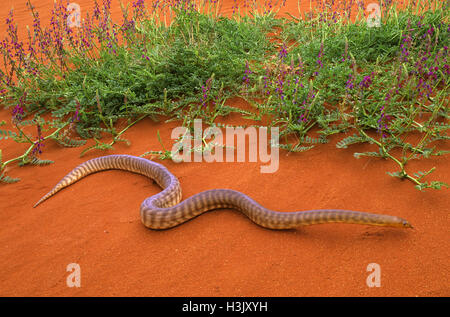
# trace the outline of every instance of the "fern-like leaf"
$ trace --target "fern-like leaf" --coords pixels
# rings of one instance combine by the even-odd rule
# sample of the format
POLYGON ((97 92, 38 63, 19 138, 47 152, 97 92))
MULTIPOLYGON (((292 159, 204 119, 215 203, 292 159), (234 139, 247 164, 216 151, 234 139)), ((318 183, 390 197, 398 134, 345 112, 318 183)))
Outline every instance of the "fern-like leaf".
POLYGON ((27 156, 27 157, 22 158, 22 160, 17 164, 20 166, 24 166, 30 164, 39 166, 48 165, 55 162, 51 160, 43 160, 36 157, 31 157, 31 158, 27 156))
POLYGON ((21 127, 26 126, 32 125, 36 124, 36 122, 33 118, 32 120, 24 120, 17 123, 17 126, 21 127))
POLYGON ((70 148, 77 147, 87 144, 85 143, 88 141, 84 140, 78 140, 72 139, 67 136, 65 136, 65 137, 61 139, 56 137, 53 137, 54 140, 61 145, 67 147, 72 147, 70 148))
POLYGON ((324 144, 328 143, 328 139, 324 138, 326 137, 321 136, 317 138, 313 138, 309 136, 304 136, 306 137, 302 138, 301 143, 316 144, 324 144))
POLYGON ((102 150, 113 149, 113 146, 109 144, 100 142, 96 139, 94 139, 97 143, 97 144, 90 146, 82 151, 80 155, 80 157, 84 156, 86 153, 92 150, 97 149, 102 150))
POLYGON ((422 190, 427 188, 438 189, 440 190, 442 187, 449 188, 449 186, 447 183, 438 181, 431 181, 430 183, 426 182, 420 184, 415 186, 416 188, 422 191, 422 190))
POLYGON ((20 181, 20 178, 13 178, 3 174, 1 174, 0 177, 0 182, 2 182, 8 184, 16 183, 16 182, 20 181))
POLYGON ((128 139, 121 138, 119 137, 117 137, 113 139, 115 140, 113 141, 120 141, 126 143, 129 147, 131 143, 128 139))
POLYGON ((50 160, 43 160, 36 157, 33 157, 29 163, 29 164, 34 165, 42 166, 47 165, 54 163, 54 161, 50 160))
POLYGON ((385 172, 389 175, 393 177, 404 178, 404 174, 403 174, 400 172, 385 172))
POLYGON ((354 135, 347 137, 338 142, 336 145, 337 148, 346 148, 350 145, 358 143, 361 143, 366 141, 366 138, 355 134, 354 135))
POLYGON ((315 146, 314 145, 308 146, 300 146, 300 144, 298 144, 295 146, 294 146, 291 144, 278 144, 277 146, 282 149, 286 150, 290 152, 303 152, 311 149, 315 146))
POLYGON ((354 157, 358 159, 363 156, 376 157, 384 157, 378 152, 366 152, 360 153, 356 152, 352 155, 354 155, 354 157))
POLYGON ((9 130, 1 130, 0 128, 0 140, 5 139, 11 138, 15 138, 17 137, 17 133, 14 132, 9 130))

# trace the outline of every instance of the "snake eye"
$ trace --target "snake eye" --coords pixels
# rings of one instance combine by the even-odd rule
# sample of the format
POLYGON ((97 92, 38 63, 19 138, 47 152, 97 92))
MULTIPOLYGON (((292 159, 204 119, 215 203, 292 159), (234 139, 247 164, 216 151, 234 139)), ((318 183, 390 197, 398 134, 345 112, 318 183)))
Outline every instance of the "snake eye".
POLYGON ((408 221, 404 220, 402 223, 403 227, 408 228, 414 228, 412 226, 408 221))

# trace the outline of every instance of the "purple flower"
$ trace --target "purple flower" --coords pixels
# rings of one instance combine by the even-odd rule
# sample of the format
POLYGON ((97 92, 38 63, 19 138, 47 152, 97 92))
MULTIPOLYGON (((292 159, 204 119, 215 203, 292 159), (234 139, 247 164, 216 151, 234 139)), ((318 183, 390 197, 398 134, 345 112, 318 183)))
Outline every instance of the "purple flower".
MULTIPOLYGON (((323 54, 323 43, 322 41, 318 55, 318 57, 317 61, 316 61, 319 67, 319 69, 323 67, 323 64, 321 58, 322 60, 323 54)), ((314 74, 315 75, 317 76, 318 74, 317 70, 314 74)))
POLYGON ((17 104, 13 110, 13 114, 12 112, 13 117, 13 121, 16 122, 20 122, 23 118, 24 113, 24 109, 22 108, 20 104, 17 104))
POLYGON ((42 135, 41 127, 40 124, 37 124, 37 128, 38 136, 37 140, 34 144, 35 146, 32 152, 32 155, 36 156, 38 154, 36 153, 42 154, 42 149, 41 149, 44 145, 43 143, 44 139, 42 135))
POLYGON ((385 131, 389 131, 388 121, 392 119, 391 118, 390 116, 385 114, 385 108, 383 105, 380 110, 381 114, 379 119, 377 121, 378 125, 377 132, 381 134, 382 138, 386 138, 388 136, 383 132, 385 131))
POLYGON ((274 90, 279 94, 281 99, 285 99, 284 98, 283 88, 284 82, 282 78, 278 78, 277 81, 278 87, 274 90))
POLYGON ((349 73, 349 78, 346 83, 346 88, 349 89, 353 89, 354 87, 354 81, 355 77, 352 72, 350 75, 349 73))
POLYGON ((313 91, 315 90, 311 87, 306 98, 299 107, 302 111, 299 116, 298 120, 296 121, 299 123, 306 122, 308 119, 309 109, 308 111, 308 106, 312 106, 311 105, 316 95, 317 91, 313 91))
POLYGON ((132 3, 132 7, 134 8, 136 16, 142 16, 144 14, 144 10, 145 6, 144 0, 137 0, 132 3))
POLYGON ((446 65, 445 63, 444 68, 447 75, 450 75, 450 67, 447 63, 446 65))
POLYGON ((79 111, 81 106, 78 100, 76 100, 76 109, 74 114, 71 119, 71 122, 78 122, 80 118, 79 117, 79 111))
POLYGON ((23 119, 24 111, 23 106, 24 106, 27 94, 27 92, 24 92, 24 93, 20 98, 18 103, 14 108, 12 112, 12 116, 13 116, 12 120, 14 123, 18 123, 19 122, 23 119))
POLYGON ((252 72, 249 67, 249 65, 247 61, 246 61, 244 74, 243 79, 244 84, 247 86, 248 86, 249 82, 249 77, 248 77, 252 72))
POLYGON ((370 77, 374 75, 373 71, 369 76, 364 76, 363 80, 359 83, 360 87, 363 88, 367 88, 371 85, 372 81, 372 77, 370 77))
POLYGON ((288 53, 287 53, 285 44, 283 44, 282 47, 281 51, 279 53, 279 57, 281 61, 283 61, 285 57, 286 57, 288 53))

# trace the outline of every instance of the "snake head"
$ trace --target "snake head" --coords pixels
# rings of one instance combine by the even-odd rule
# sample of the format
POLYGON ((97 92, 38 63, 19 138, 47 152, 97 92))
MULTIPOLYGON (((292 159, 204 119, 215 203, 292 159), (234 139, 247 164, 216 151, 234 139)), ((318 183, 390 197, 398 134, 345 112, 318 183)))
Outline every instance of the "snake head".
POLYGON ((402 220, 401 224, 403 228, 415 228, 406 220, 402 220))

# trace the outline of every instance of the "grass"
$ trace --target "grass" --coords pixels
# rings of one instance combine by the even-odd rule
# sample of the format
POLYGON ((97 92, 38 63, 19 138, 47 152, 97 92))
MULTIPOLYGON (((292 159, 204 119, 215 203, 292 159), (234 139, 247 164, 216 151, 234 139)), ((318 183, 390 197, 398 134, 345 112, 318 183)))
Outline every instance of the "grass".
MULTIPOLYGON (((5 166, 17 161, 21 164, 48 164, 52 161, 38 159, 44 143, 51 139, 65 146, 83 146, 88 138, 94 138, 96 144, 80 152, 109 149, 118 141, 129 142, 121 136, 126 130, 147 116, 157 120, 162 114, 191 128, 194 119, 199 118, 211 126, 220 126, 217 118, 234 112, 268 125, 280 127, 280 147, 288 151, 302 152, 327 142, 331 135, 343 135, 336 148, 346 148, 356 143, 370 143, 378 150, 370 152, 354 153, 354 157, 377 157, 391 160, 398 165, 398 170, 387 174, 412 182, 419 189, 448 187, 445 182, 425 180, 436 169, 411 173, 405 168, 410 160, 442 155, 450 152, 437 148, 448 140, 449 94, 449 0, 408 1, 399 9, 394 1, 381 1, 380 27, 371 27, 367 22, 367 12, 363 1, 312 1, 313 10, 285 18, 275 15, 285 2, 276 7, 269 0, 263 9, 258 2, 245 2, 245 15, 235 6, 232 18, 218 16, 218 1, 202 1, 199 5, 189 1, 157 1, 147 6, 140 0, 133 2, 131 8, 122 7, 123 20, 120 24, 111 20, 109 0, 103 0, 76 32, 66 25, 68 15, 62 2, 55 2, 50 27, 41 27, 38 12, 28 3, 34 22, 26 43, 18 39, 12 11, 7 21, 7 35, 0 46, 5 66, 0 72, 2 105, 12 110, 13 130, 0 130, 0 137, 31 144, 22 156, 2 162, 0 153, 0 182, 9 183, 19 180, 5 174, 5 166), (243 98, 252 105, 252 112, 226 105, 228 99, 236 96, 243 98), (26 135, 23 126, 37 126, 37 136, 26 135), (115 131, 118 119, 128 120, 126 127, 120 131, 115 131), (106 143, 100 139, 103 133, 110 133, 113 141, 106 143), (42 116, 50 112, 53 119, 45 121, 42 116), (81 138, 73 139, 74 130, 81 138)), ((150 151, 163 157, 171 158, 167 151, 150 151)))

